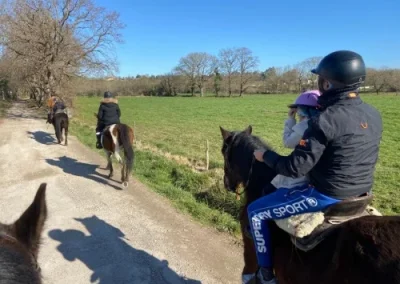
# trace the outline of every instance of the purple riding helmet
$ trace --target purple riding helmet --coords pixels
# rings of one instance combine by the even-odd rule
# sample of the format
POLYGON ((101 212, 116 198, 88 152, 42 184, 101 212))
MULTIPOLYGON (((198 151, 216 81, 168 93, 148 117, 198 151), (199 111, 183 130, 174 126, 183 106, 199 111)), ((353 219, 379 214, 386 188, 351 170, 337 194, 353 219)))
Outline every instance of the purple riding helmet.
POLYGON ((299 95, 299 97, 295 100, 294 104, 291 104, 287 106, 290 108, 296 108, 300 106, 315 107, 319 106, 317 102, 320 95, 320 94, 319 90, 308 90, 310 91, 306 91, 299 95))

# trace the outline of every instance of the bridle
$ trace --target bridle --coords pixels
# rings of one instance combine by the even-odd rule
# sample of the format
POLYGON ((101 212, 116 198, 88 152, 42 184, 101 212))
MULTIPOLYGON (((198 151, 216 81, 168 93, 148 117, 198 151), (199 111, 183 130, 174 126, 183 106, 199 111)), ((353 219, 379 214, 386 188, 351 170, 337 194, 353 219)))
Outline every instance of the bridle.
MULTIPOLYGON (((253 154, 252 159, 251 166, 249 171, 247 180, 244 186, 244 188, 242 192, 239 192, 239 188, 237 187, 235 191, 236 195, 236 200, 240 200, 241 194, 242 196, 245 192, 247 187, 248 187, 253 170, 253 166, 255 161, 255 157, 253 154)), ((229 161, 229 157, 231 145, 233 144, 234 140, 238 134, 239 133, 235 133, 232 137, 230 145, 229 145, 225 142, 224 141, 224 146, 226 146, 226 148, 224 152, 226 166, 231 172, 231 167, 229 161)))
MULTIPOLYGON (((31 259, 32 264, 33 262, 34 268, 35 270, 40 273, 41 269, 34 254, 34 253, 29 250, 27 251, 29 252, 31 259)), ((4 232, 0 232, 0 238, 6 239, 8 241, 12 243, 19 243, 19 242, 16 238, 5 233, 4 232)))

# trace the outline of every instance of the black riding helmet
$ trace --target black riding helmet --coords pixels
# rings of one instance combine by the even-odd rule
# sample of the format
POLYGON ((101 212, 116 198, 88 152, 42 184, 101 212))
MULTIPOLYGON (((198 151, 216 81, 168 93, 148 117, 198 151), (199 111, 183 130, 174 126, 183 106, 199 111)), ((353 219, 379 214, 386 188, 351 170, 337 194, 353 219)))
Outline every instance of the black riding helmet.
POLYGON ((112 96, 111 92, 107 91, 104 93, 104 98, 112 98, 112 96))
POLYGON ((353 87, 357 88, 364 82, 366 75, 366 69, 365 64, 362 57, 358 54, 354 52, 345 50, 336 51, 329 54, 322 59, 319 64, 315 69, 311 70, 311 72, 327 80, 337 87, 353 87))

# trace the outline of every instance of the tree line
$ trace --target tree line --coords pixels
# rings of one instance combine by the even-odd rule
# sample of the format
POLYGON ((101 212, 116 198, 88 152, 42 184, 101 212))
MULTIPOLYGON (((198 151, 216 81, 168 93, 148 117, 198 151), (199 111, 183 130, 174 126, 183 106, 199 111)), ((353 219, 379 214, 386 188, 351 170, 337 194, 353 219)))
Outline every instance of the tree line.
MULTIPOLYGON (((316 76, 309 71, 320 62, 321 57, 311 57, 289 66, 272 66, 264 70, 259 70, 259 58, 247 47, 222 48, 216 55, 205 52, 193 52, 183 56, 167 74, 157 75, 138 75, 134 77, 115 77, 118 67, 115 52, 115 44, 123 42, 120 32, 124 27, 117 13, 96 5, 92 0, 0 0, 0 93, 3 98, 21 95, 28 95, 40 105, 52 94, 62 97, 69 104, 75 94, 95 96, 102 95, 106 89, 121 95, 175 96, 179 94, 188 94, 192 96, 202 96, 212 94, 216 96, 231 96, 257 93, 261 94, 299 92, 305 89, 316 88, 316 76)), ((378 69, 369 68, 366 82, 363 87, 365 91, 381 92, 388 91, 398 92, 400 88, 400 74, 399 69, 382 68, 378 69)))
MULTIPOLYGON (((176 96, 180 94, 187 94, 191 96, 202 96, 206 94, 216 96, 241 96, 245 94, 265 94, 298 93, 308 89, 317 88, 317 77, 309 71, 318 65, 322 57, 314 57, 308 58, 296 64, 280 67, 270 67, 263 71, 257 70, 258 60, 248 48, 232 48, 220 50, 219 57, 204 53, 191 53, 181 58, 178 65, 171 70, 168 74, 158 75, 139 74, 134 77, 129 77, 85 80, 84 85, 80 91, 81 95, 101 96, 106 89, 123 96, 143 95, 148 96, 176 96), (249 57, 244 61, 245 55, 235 62, 235 52, 245 54, 249 57), (241 60, 247 63, 239 67, 241 60)), ((361 92, 374 92, 378 94, 382 92, 400 92, 400 69, 379 68, 381 69, 367 68, 367 76, 366 81, 361 88, 361 92)))

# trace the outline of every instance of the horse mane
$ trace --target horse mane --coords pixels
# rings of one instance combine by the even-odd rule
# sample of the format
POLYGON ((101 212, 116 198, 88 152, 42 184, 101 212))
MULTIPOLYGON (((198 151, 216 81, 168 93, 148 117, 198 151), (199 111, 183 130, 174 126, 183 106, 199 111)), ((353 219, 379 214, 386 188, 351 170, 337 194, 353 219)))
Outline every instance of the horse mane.
POLYGON ((2 247, 0 251, 0 279, 10 281, 10 283, 14 283, 15 280, 18 283, 27 283, 37 284, 41 283, 40 275, 35 270, 30 261, 28 260, 26 255, 21 252, 25 249, 18 244, 17 248, 2 247), (10 269, 11 266, 14 269, 10 269))

